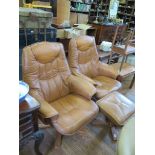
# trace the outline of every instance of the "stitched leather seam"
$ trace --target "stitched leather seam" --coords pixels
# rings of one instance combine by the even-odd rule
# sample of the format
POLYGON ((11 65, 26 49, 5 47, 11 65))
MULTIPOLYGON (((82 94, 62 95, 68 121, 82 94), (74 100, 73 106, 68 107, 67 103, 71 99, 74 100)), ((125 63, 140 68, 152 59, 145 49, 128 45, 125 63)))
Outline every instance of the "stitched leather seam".
MULTIPOLYGON (((39 79, 38 81, 39 77, 37 73, 37 82, 39 85, 39 90, 41 90, 41 95, 43 95, 45 99, 45 96, 46 95, 44 95, 40 85, 40 81, 39 79)), ((36 62, 37 62, 32 49, 32 45, 31 47, 30 45, 31 53, 33 56, 36 62)), ((39 69, 39 67, 37 68, 38 70, 36 71, 40 72, 38 71, 39 69)))

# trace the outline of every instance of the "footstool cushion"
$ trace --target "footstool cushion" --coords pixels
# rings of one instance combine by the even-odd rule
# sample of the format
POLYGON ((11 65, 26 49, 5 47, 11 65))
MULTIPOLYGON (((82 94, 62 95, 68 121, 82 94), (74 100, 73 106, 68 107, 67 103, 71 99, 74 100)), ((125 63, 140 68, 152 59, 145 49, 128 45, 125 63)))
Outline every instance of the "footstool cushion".
POLYGON ((126 120, 133 114, 135 110, 135 106, 134 103, 127 98, 123 95, 116 91, 114 92, 113 92, 107 95, 101 99, 97 101, 97 103, 101 111, 102 112, 108 117, 109 117, 112 122, 117 124, 118 125, 123 125, 126 120))

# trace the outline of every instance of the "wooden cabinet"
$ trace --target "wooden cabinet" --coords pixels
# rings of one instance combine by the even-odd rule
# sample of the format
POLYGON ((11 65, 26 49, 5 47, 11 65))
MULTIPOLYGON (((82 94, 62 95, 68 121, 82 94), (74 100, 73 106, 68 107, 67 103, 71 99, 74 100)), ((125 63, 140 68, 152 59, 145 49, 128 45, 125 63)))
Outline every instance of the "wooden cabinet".
MULTIPOLYGON (((92 25, 95 29, 96 27, 96 35, 95 40, 96 38, 96 44, 98 45, 103 41, 108 41, 112 42, 113 38, 116 28, 117 25, 104 25, 92 23, 92 25)), ((118 26, 121 28, 119 28, 119 32, 117 33, 119 33, 119 37, 122 35, 123 38, 123 35, 126 29, 127 25, 126 24, 122 24, 118 26)))
POLYGON ((33 139, 35 140, 34 148, 37 155, 42 155, 42 154, 39 149, 39 147, 44 137, 44 136, 43 132, 39 130, 38 125, 38 111, 40 106, 38 102, 32 97, 28 94, 23 102, 19 104, 19 147, 21 151, 22 149, 26 143, 33 139))

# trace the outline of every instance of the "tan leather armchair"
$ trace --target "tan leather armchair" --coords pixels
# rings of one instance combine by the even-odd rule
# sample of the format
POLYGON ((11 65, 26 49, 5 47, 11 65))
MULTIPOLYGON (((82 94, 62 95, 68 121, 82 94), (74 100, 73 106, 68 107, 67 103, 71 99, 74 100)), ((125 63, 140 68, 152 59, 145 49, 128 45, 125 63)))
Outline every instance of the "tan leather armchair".
POLYGON ((29 84, 30 88, 30 94, 39 101, 41 106, 39 112, 42 120, 49 120, 44 122, 50 122, 50 124, 54 126, 57 132, 57 137, 56 141, 55 146, 60 146, 61 140, 61 135, 70 135, 74 133, 89 122, 95 117, 98 112, 98 106, 91 100, 92 96, 96 93, 96 88, 90 83, 82 79, 71 74, 64 52, 63 45, 59 43, 42 42, 36 43, 26 47, 23 50, 22 60, 23 74, 23 80, 29 84))
POLYGON ((71 39, 70 43, 69 44, 69 48, 68 59, 69 65, 73 74, 86 80, 93 84, 95 87, 96 85, 97 92, 96 94, 97 98, 101 98, 106 95, 113 91, 117 90, 121 87, 121 83, 115 79, 117 79, 119 77, 117 72, 109 65, 104 63, 100 63, 97 51, 94 37, 86 36, 81 36, 79 37, 75 39, 71 39))

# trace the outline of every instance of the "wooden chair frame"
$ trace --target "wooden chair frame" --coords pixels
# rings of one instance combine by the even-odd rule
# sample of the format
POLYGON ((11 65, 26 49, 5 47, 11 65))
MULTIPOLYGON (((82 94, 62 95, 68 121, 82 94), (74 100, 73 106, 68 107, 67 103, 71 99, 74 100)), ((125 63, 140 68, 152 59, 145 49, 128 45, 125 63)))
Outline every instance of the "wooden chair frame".
MULTIPOLYGON (((120 65, 119 72, 121 72, 124 62, 127 62, 127 57, 128 59, 129 54, 133 54, 131 53, 127 54, 126 52, 129 45, 133 42, 134 34, 134 30, 131 30, 128 35, 125 42, 125 48, 122 50, 124 50, 124 54, 123 55, 119 53, 118 54, 123 56, 122 60, 120 65)), ((117 26, 115 31, 114 36, 112 43, 112 50, 115 44, 119 28, 119 26, 117 26)), ((108 59, 109 66, 111 64, 112 60, 112 56, 114 52, 117 53, 116 51, 111 50, 109 60, 108 59)), ((133 78, 129 87, 131 89, 134 83, 135 79, 135 73, 131 73, 134 74, 133 78)), ((125 77, 128 76, 127 74, 125 77)))

